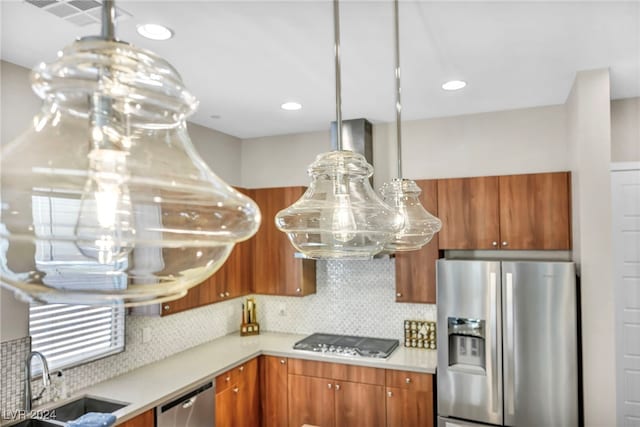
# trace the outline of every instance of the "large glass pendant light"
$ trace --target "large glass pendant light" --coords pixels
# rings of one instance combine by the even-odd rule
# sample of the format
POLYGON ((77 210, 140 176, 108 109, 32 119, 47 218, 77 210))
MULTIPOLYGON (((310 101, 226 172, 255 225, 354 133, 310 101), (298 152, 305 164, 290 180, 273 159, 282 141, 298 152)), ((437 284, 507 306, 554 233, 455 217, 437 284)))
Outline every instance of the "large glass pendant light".
POLYGON ((371 186, 369 180, 374 170, 360 154, 342 149, 341 84, 340 53, 339 12, 338 0, 333 1, 334 20, 337 136, 337 150, 318 155, 315 161, 310 166, 308 172, 312 180, 304 195, 291 206, 279 212, 276 216, 276 226, 287 235, 293 246, 305 256, 316 259, 364 259, 369 258, 382 251, 384 247, 402 227, 402 217, 379 198, 371 186))
POLYGON ((179 75, 169 63, 152 53, 116 40, 114 36, 114 3, 103 1, 103 27, 101 36, 84 38, 60 52, 55 62, 38 66, 31 75, 33 89, 43 100, 42 108, 27 131, 3 148, 1 157, 0 264, 1 284, 26 301, 89 304, 123 303, 127 305, 148 304, 178 298, 219 269, 236 243, 252 236, 260 224, 260 211, 255 203, 229 186, 213 173, 195 151, 187 132, 186 117, 195 111, 198 102, 185 88, 179 75))
POLYGON ((383 184, 380 190, 385 202, 393 206, 404 219, 404 227, 384 246, 387 251, 409 251, 416 250, 427 244, 440 229, 442 224, 440 220, 425 209, 422 205, 419 198, 421 190, 414 180, 403 179, 402 170, 401 133, 401 95, 400 72, 399 35, 399 21, 398 0, 394 0, 395 58, 396 106, 397 161, 397 178, 383 184))

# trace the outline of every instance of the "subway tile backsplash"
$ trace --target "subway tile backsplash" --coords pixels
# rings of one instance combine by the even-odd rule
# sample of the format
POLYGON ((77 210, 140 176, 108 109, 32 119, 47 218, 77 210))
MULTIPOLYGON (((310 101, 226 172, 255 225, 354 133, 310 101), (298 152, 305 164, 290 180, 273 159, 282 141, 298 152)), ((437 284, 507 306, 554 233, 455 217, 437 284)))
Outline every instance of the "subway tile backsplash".
MULTIPOLYGON (((321 332, 374 336, 403 340, 403 320, 409 318, 435 321, 436 317, 435 305, 395 303, 395 264, 393 259, 376 259, 368 261, 317 261, 317 294, 305 297, 288 297, 256 295, 258 318, 262 331, 284 332, 306 334, 321 332)), ((126 347, 124 352, 63 371, 67 390, 71 395, 87 386, 113 377, 203 343, 239 330, 243 297, 215 304, 164 317, 128 316, 126 320, 126 347), (150 340, 143 343, 143 330, 150 340)), ((30 348, 30 339, 2 342, 0 361, 0 376, 1 382, 0 409, 22 409, 23 362, 30 348)), ((52 400, 52 393, 45 393, 44 402, 52 400)))

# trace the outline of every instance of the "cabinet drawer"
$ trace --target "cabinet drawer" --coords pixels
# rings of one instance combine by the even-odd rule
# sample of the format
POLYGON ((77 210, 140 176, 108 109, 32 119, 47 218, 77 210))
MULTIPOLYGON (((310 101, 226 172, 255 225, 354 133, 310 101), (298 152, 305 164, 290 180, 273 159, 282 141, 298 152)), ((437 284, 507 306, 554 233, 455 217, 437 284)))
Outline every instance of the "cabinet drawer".
POLYGON ((433 385, 433 376, 430 374, 425 374, 407 371, 386 370, 386 383, 387 387, 394 387, 414 390, 417 391, 432 391, 433 385))
POLYGON ((252 381, 257 378, 258 364, 257 358, 253 359, 235 367, 221 374, 216 377, 216 392, 221 392, 233 384, 243 383, 248 381, 252 381))
POLYGON ((382 369, 324 362, 310 361, 298 359, 289 359, 289 374, 302 375, 313 377, 318 377, 330 379, 360 383, 384 385, 385 378, 383 369, 382 369))

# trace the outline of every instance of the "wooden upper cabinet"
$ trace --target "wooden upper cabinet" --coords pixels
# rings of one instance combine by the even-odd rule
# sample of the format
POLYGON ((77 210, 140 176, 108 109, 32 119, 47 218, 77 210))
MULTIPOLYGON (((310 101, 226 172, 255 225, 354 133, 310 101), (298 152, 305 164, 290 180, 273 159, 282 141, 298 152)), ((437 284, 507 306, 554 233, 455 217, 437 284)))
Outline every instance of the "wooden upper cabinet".
POLYGON ((262 214, 262 222, 259 229, 254 238, 253 286, 256 293, 265 294, 300 296, 316 293, 316 273, 314 260, 295 258, 295 249, 290 243, 285 233, 278 230, 275 225, 275 216, 281 210, 289 206, 299 199, 305 191, 305 187, 280 187, 278 188, 266 188, 253 190, 254 199, 259 206, 262 214))
POLYGON ((439 249, 493 249, 497 247, 500 239, 499 228, 499 177, 475 177, 471 178, 442 179, 437 181, 437 199, 438 215, 442 222, 442 229, 439 233, 439 249))
POLYGON ((506 249, 533 249, 558 250, 571 249, 570 176, 568 172, 549 173, 503 176, 499 177, 500 197, 500 220, 501 248, 506 249))
POLYGON ((438 180, 438 215, 443 222, 443 228, 439 235, 439 245, 441 249, 502 249, 535 250, 566 250, 571 248, 570 179, 569 172, 545 173, 502 176, 448 179, 438 180))
MULTIPOLYGON (((395 260, 396 270, 396 302, 429 303, 436 303, 436 275, 435 271, 436 261, 439 257, 439 233, 437 233, 429 243, 419 250, 403 252, 396 252, 395 260)), ((425 209, 434 215, 438 217, 437 192, 437 180, 416 180, 417 185, 422 189, 420 199, 425 209)))
MULTIPOLYGON (((220 269, 201 284, 190 289, 185 297, 162 304, 161 312, 163 316, 241 296, 251 293, 253 243, 251 239, 235 245, 230 255, 220 269)), ((236 188, 242 193, 253 198, 251 190, 236 188)))

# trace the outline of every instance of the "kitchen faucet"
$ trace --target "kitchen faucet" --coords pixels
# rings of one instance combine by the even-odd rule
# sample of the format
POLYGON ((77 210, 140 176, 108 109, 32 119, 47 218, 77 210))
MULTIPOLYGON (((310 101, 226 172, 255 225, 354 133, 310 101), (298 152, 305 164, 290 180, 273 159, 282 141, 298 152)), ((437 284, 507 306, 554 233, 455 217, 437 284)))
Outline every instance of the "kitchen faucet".
POLYGON ((25 386, 24 390, 25 404, 25 410, 27 413, 31 411, 33 402, 40 399, 50 383, 50 380, 48 364, 44 355, 37 351, 30 352, 25 361, 25 386), (42 366, 42 376, 43 388, 35 398, 32 397, 31 380, 31 362, 34 356, 40 359, 42 366))

